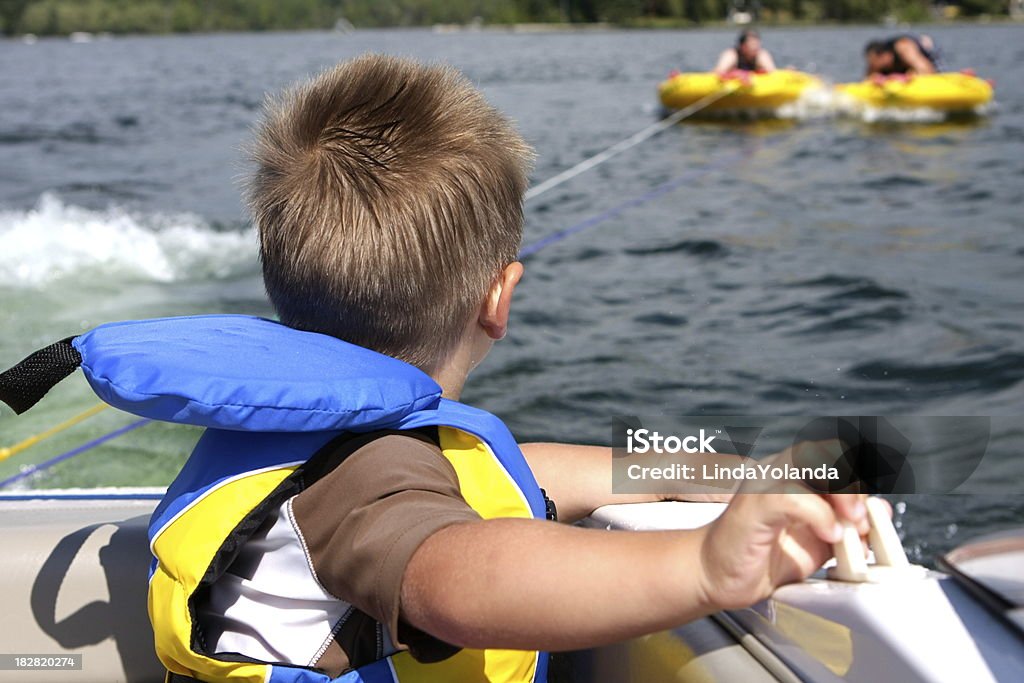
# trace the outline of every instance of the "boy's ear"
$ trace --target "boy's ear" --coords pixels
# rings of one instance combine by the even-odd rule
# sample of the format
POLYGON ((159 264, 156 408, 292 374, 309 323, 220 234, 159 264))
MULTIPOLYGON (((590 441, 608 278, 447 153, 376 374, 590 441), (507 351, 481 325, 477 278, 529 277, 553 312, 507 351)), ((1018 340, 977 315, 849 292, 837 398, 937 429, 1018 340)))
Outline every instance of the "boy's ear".
POLYGON ((506 266, 492 284, 480 310, 479 323, 491 339, 496 340, 502 339, 507 331, 513 291, 523 275, 524 269, 523 264, 517 261, 506 266))

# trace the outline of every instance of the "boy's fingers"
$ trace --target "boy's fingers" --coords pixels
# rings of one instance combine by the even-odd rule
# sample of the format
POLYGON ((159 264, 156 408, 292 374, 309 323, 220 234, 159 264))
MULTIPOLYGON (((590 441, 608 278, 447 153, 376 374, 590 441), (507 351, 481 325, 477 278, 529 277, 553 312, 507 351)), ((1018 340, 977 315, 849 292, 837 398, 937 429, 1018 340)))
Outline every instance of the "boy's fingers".
POLYGON ((828 498, 840 520, 850 523, 856 528, 859 534, 866 535, 870 530, 865 501, 867 497, 865 494, 830 494, 828 498))
POLYGON ((786 556, 791 559, 792 564, 787 575, 783 577, 783 583, 787 583, 801 580, 824 564, 832 555, 832 550, 830 545, 824 543, 812 545, 801 543, 795 535, 785 534, 781 539, 781 546, 786 556))
POLYGON ((831 505, 822 496, 803 494, 786 495, 785 515, 789 521, 802 523, 808 526, 818 538, 827 543, 836 543, 842 538, 842 528, 831 505))

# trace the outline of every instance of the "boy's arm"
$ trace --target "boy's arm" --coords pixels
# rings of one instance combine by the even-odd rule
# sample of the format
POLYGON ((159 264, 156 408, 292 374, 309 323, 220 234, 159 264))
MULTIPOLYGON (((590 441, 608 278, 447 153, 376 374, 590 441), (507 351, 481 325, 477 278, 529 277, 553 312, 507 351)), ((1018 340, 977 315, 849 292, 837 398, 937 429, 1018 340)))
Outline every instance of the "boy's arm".
POLYGON ((905 38, 895 42, 894 49, 915 74, 930 74, 935 72, 934 66, 922 53, 916 42, 908 38, 905 38))
MULTIPOLYGON (((559 521, 573 522, 588 516, 597 508, 608 504, 653 502, 666 500, 710 501, 727 502, 732 495, 729 491, 708 486, 701 493, 696 485, 691 485, 695 492, 686 494, 612 494, 612 448, 551 443, 528 443, 520 446, 539 484, 554 502, 558 511, 559 521)), ((672 462, 698 465, 714 461, 724 466, 735 466, 744 460, 738 456, 722 454, 672 455, 672 462)))
POLYGON ((719 75, 723 75, 736 68, 738 62, 736 53, 734 49, 728 49, 722 52, 716 65, 712 72, 719 75))
POLYGON ((440 639, 460 647, 559 650, 593 647, 672 627, 722 609, 746 606, 769 596, 776 586, 802 579, 819 567, 831 554, 830 544, 840 538, 839 517, 855 524, 863 535, 868 531, 861 497, 801 494, 739 495, 717 521, 699 530, 672 532, 612 532, 582 529, 533 520, 499 519, 450 525, 427 538, 414 553, 404 572, 401 591, 401 619, 440 639))

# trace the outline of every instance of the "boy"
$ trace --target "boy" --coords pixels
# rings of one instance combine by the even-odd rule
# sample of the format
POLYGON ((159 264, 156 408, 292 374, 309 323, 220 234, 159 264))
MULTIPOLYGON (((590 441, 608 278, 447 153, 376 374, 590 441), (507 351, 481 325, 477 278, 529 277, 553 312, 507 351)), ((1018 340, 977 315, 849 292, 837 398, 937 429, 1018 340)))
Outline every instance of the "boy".
POLYGON ((692 532, 611 533, 552 523, 543 485, 565 522, 579 519, 604 503, 655 500, 655 496, 610 496, 610 449, 546 444, 517 445, 497 418, 457 402, 465 378, 507 330, 512 296, 524 270, 517 261, 530 151, 510 125, 455 71, 371 55, 343 63, 273 102, 258 133, 249 199, 258 230, 266 288, 283 325, 234 315, 117 323, 50 347, 68 372, 79 363, 98 394, 115 405, 152 417, 210 427, 153 517, 149 607, 159 655, 173 681, 544 681, 547 650, 567 650, 611 643, 766 598, 779 584, 799 580, 820 566, 841 534, 840 519, 868 532, 863 504, 857 496, 739 495, 717 522, 692 532))
MULTIPOLYGON (((260 234, 266 287, 283 324, 335 336, 414 364, 439 382, 446 397, 457 400, 467 375, 506 332, 513 292, 524 270, 517 261, 530 151, 510 126, 465 80, 449 70, 385 57, 362 57, 331 70, 276 101, 258 134, 250 202, 260 234)), ((833 500, 807 495, 738 499, 719 523, 694 533, 609 534, 524 519, 485 519, 465 501, 458 477, 431 436, 391 434, 359 447, 317 485, 298 494, 292 506, 295 524, 311 542, 311 563, 324 587, 359 610, 368 631, 396 635, 394 645, 426 663, 448 657, 459 648, 506 648, 526 651, 583 648, 666 628, 726 607, 744 606, 768 595, 777 584, 802 578, 830 556, 829 543, 837 539, 836 509, 861 525, 864 517, 854 498, 833 500), (339 558, 361 541, 371 547, 349 562, 339 558)), ((522 448, 530 467, 566 522, 581 518, 602 504, 629 501, 609 495, 609 451, 532 443, 522 448)), ((336 638, 313 665, 335 676, 369 662, 357 638, 336 638)), ((460 673, 475 680, 502 676, 477 659, 460 673)), ((222 632, 245 633, 261 625, 235 623, 222 632)), ((263 658, 276 648, 255 646, 251 654, 263 658)), ((236 605, 238 590, 220 601, 236 605)), ((243 635, 228 641, 253 643, 243 635)))
POLYGON ((867 77, 906 74, 926 75, 939 72, 938 62, 934 43, 929 35, 915 36, 906 34, 882 40, 872 40, 865 46, 864 54, 867 77))
POLYGON ((736 46, 722 52, 713 72, 721 76, 736 70, 751 72, 767 73, 777 70, 772 56, 762 45, 759 33, 753 29, 745 29, 738 35, 736 46))

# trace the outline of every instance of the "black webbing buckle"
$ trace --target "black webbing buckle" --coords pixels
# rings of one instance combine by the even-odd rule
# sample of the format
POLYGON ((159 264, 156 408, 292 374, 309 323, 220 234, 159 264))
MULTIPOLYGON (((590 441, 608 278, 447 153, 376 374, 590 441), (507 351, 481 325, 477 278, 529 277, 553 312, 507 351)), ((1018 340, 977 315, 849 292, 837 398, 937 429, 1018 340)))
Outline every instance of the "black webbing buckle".
POLYGON ((541 487, 541 491, 545 504, 545 519, 552 521, 557 521, 557 509, 555 503, 547 495, 545 490, 541 487))

